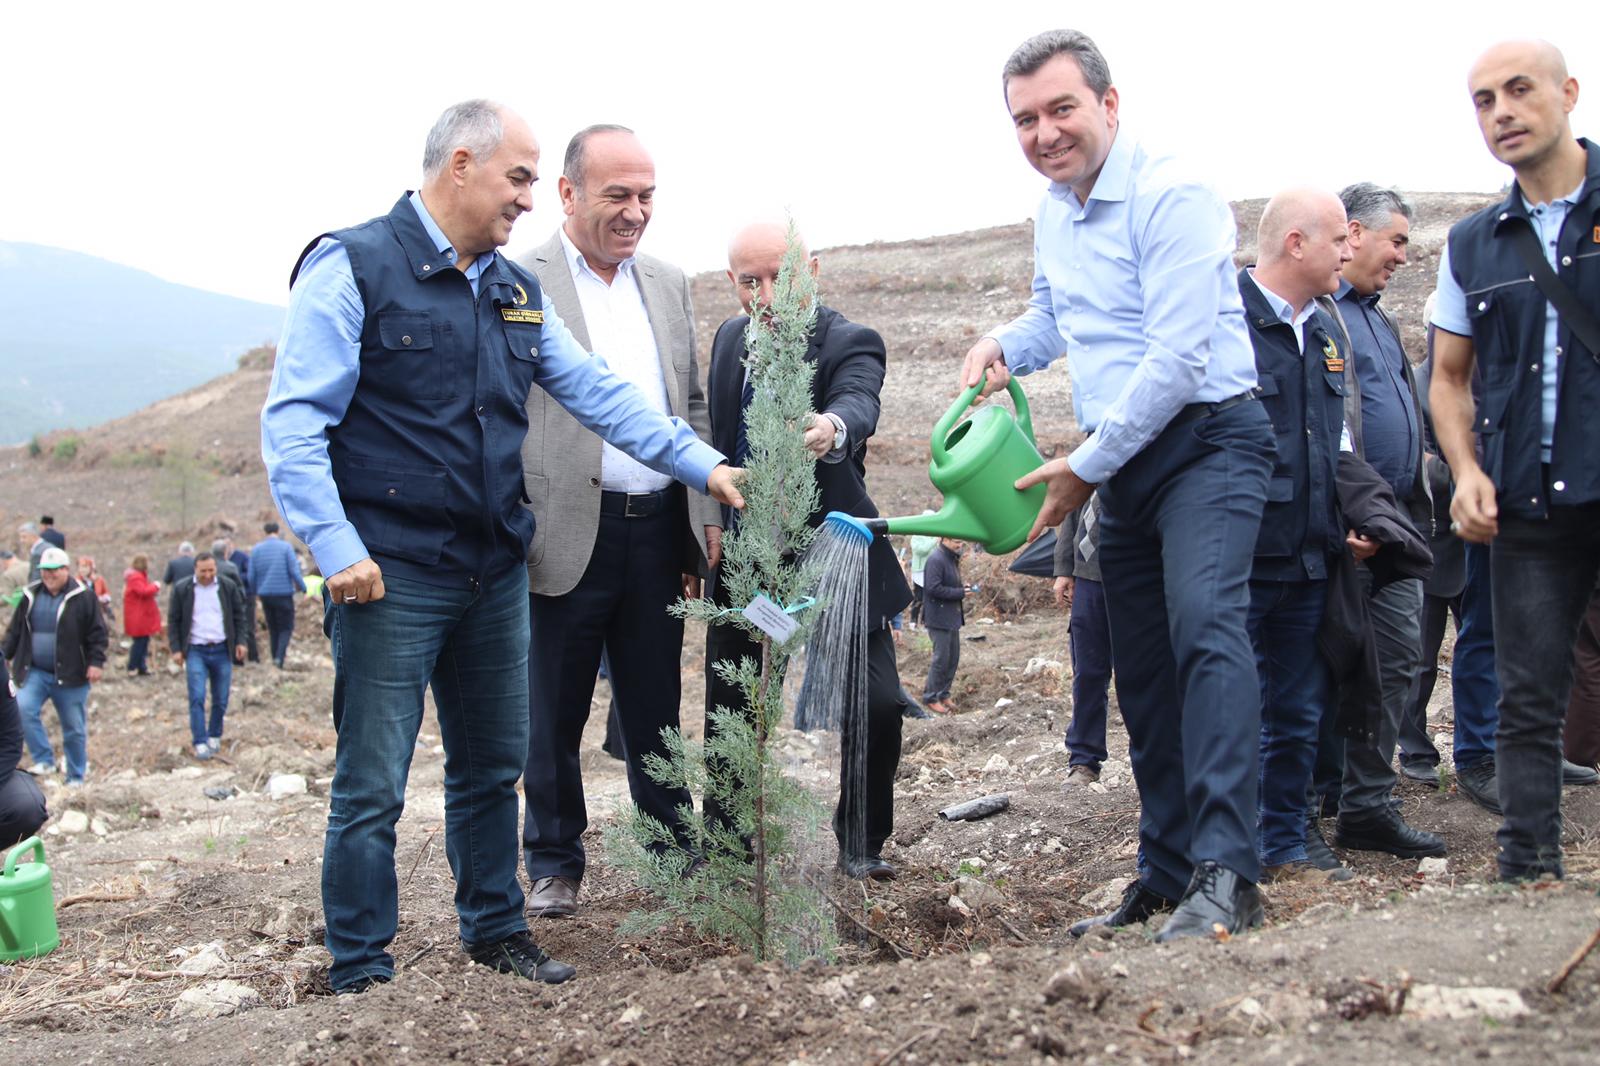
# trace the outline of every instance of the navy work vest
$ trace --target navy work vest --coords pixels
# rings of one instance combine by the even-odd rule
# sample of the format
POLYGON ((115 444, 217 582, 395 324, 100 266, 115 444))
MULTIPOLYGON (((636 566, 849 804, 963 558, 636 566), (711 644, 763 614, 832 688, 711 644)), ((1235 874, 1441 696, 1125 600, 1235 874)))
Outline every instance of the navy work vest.
POLYGON ((527 428, 525 402, 535 376, 542 330, 542 296, 534 276, 498 254, 482 273, 476 299, 467 278, 435 247, 407 195, 385 216, 331 234, 347 251, 364 307, 358 384, 344 419, 328 429, 329 456, 343 508, 366 547, 385 572, 444 587, 480 584, 524 565, 535 519, 525 507, 521 447, 527 428))
MULTIPOLYGON (((1558 323, 1559 364, 1556 417, 1548 481, 1541 466, 1542 372, 1547 302, 1508 237, 1513 227, 1532 227, 1519 186, 1514 183, 1506 200, 1474 214, 1456 224, 1449 233, 1450 268, 1465 295, 1471 335, 1484 385, 1474 427, 1481 437, 1484 468, 1496 486, 1499 508, 1522 517, 1545 518, 1549 505, 1579 505, 1600 500, 1600 355, 1585 348, 1566 323, 1558 323)), ((1600 314, 1600 147, 1580 139, 1588 154, 1587 176, 1576 204, 1569 210, 1559 235, 1556 274, 1588 308, 1600 314)))
POLYGON ((1320 308, 1308 321, 1306 354, 1302 355, 1295 328, 1281 321, 1255 283, 1242 269, 1238 280, 1255 355, 1262 401, 1275 430, 1277 453, 1255 551, 1252 575, 1253 580, 1298 581, 1327 579, 1329 558, 1343 550, 1343 532, 1339 521, 1335 478, 1344 411, 1345 387, 1344 360, 1351 356, 1336 345, 1337 328, 1320 308))

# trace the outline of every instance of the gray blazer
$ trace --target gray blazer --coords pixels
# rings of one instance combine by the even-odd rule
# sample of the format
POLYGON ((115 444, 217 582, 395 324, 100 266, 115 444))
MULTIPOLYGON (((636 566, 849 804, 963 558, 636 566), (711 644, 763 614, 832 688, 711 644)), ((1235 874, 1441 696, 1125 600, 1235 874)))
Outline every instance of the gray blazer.
MULTIPOLYGON (((534 387, 526 404, 530 424, 522 448, 525 488, 537 524, 527 559, 531 591, 546 595, 564 595, 577 585, 589 563, 599 525, 602 441, 539 388, 534 387)), ((637 257, 637 277, 660 357, 670 412, 688 423, 703 440, 710 441, 709 416, 695 355, 694 320, 688 280, 681 270, 652 257, 637 257)), ((516 262, 533 272, 577 342, 588 348, 591 342, 558 232, 542 246, 516 262)), ((686 558, 691 536, 703 559, 706 552, 704 526, 722 526, 720 507, 714 499, 692 489, 687 492, 689 528, 685 542, 686 558)))

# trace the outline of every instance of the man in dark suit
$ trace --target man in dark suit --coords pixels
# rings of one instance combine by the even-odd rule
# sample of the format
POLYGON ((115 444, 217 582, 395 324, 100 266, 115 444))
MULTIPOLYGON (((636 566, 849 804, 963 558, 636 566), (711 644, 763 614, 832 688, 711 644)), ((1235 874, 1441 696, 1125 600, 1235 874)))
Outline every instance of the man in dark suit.
MULTIPOLYGON (((893 825, 893 782, 899 758, 903 707, 890 620, 910 602, 911 593, 887 539, 878 537, 868 549, 867 663, 868 679, 864 795, 845 773, 835 819, 842 870, 853 878, 891 879, 896 871, 880 854, 893 825)), ((865 488, 865 444, 875 431, 887 358, 883 341, 875 331, 851 322, 827 306, 819 306, 807 357, 817 365, 812 390, 814 415, 804 432, 807 445, 817 458, 818 507, 810 519, 815 526, 833 509, 864 518, 879 514, 865 488)), ((774 286, 788 242, 785 226, 762 222, 741 230, 730 244, 728 273, 746 313, 723 322, 712 345, 707 387, 713 445, 742 462, 745 337, 753 305, 770 306, 774 286)), ((732 626, 711 626, 707 638, 707 707, 743 708, 743 695, 708 667, 712 662, 760 653, 746 634, 732 626)), ((711 598, 727 602, 718 569, 711 569, 711 598)), ((847 721, 843 739, 847 761, 859 739, 847 721)), ((707 820, 720 819, 720 812, 708 801, 707 820)), ((814 277, 820 268, 817 258, 807 256, 814 277)))

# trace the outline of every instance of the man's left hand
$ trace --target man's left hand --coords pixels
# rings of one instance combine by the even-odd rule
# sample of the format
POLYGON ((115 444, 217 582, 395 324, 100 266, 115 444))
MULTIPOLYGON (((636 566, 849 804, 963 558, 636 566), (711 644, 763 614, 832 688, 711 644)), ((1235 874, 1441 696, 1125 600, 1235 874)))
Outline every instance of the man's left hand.
POLYGON ((1355 560, 1361 562, 1373 556, 1381 546, 1376 542, 1352 530, 1348 530, 1346 540, 1346 544, 1355 560))
POLYGON ((87 668, 87 680, 91 683, 96 683, 100 681, 103 674, 101 667, 92 665, 87 668))
POLYGON ((246 646, 243 644, 237 644, 234 649, 234 659, 236 663, 244 664, 246 656, 246 646))
POLYGON ((745 507, 745 501, 737 486, 743 475, 743 469, 723 463, 714 468, 708 478, 707 485, 707 494, 721 502, 741 511, 745 507))
POLYGON ((1060 525, 1067 515, 1082 506, 1097 487, 1080 478, 1069 466, 1064 456, 1048 462, 1017 480, 1014 487, 1020 492, 1043 482, 1047 487, 1047 494, 1039 515, 1027 537, 1030 544, 1046 529, 1060 525))
POLYGON ((807 427, 804 432, 804 443, 806 448, 818 458, 822 458, 832 451, 837 429, 832 420, 824 415, 813 412, 807 415, 807 427))

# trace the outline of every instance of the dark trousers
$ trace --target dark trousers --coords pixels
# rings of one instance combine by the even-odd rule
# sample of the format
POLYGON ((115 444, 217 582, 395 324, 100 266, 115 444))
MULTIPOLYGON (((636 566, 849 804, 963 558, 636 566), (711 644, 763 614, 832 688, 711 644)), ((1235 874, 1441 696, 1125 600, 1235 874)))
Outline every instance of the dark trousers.
POLYGON ((148 673, 148 650, 150 639, 149 635, 132 638, 126 667, 129 672, 136 672, 142 674, 148 673))
POLYGON ((683 845, 688 843, 679 826, 678 807, 693 807, 687 787, 660 785, 643 768, 646 755, 666 755, 661 730, 680 726, 682 623, 666 610, 680 596, 685 516, 681 503, 651 516, 630 518, 602 513, 589 565, 574 589, 560 596, 531 595, 528 670, 530 727, 524 783, 526 810, 523 831, 524 865, 531 880, 554 875, 581 880, 587 863, 581 837, 588 824, 581 770, 580 745, 604 651, 618 713, 622 747, 632 799, 641 811, 673 829, 683 845))
POLYGON ((932 653, 921 702, 942 701, 949 699, 951 686, 958 670, 960 657, 960 629, 937 629, 931 628, 927 630, 932 642, 932 653))
POLYGON ((1263 865, 1275 866, 1307 859, 1304 794, 1310 784, 1322 720, 1336 714, 1333 698, 1334 686, 1330 671, 1315 642, 1327 602, 1327 580, 1308 581, 1252 581, 1249 631, 1258 667, 1262 702, 1260 742, 1260 854, 1263 865))
POLYGON ((274 662, 279 668, 283 666, 294 628, 295 614, 295 594, 261 595, 259 599, 269 632, 269 651, 274 662))
POLYGON ((1259 678, 1246 628, 1250 575, 1275 445, 1271 425, 1260 403, 1247 402, 1195 421, 1171 424, 1099 488, 1103 506, 1100 548, 1119 704, 1129 734, 1131 763, 1142 801, 1140 835, 1147 887, 1172 899, 1183 895, 1197 862, 1212 860, 1253 882, 1259 879, 1257 810, 1260 716, 1259 678))
POLYGON ((1455 615, 1457 634, 1451 665, 1452 699, 1454 722, 1453 762, 1458 770, 1493 756, 1499 691, 1496 679, 1488 547, 1469 543, 1466 547, 1466 583, 1458 597, 1444 598, 1425 595, 1421 623, 1421 667, 1409 694, 1398 734, 1401 761, 1418 761, 1434 767, 1440 760, 1427 729, 1427 708, 1437 680, 1438 658, 1448 613, 1455 615))
POLYGON ((1500 874, 1504 878, 1536 877, 1544 873, 1562 874, 1561 843, 1562 732, 1573 679, 1573 648, 1600 572, 1600 503, 1574 507, 1551 507, 1547 520, 1527 520, 1501 515, 1499 533, 1491 546, 1495 631, 1503 636, 1516 634, 1515 647, 1496 657, 1501 693, 1496 741, 1497 782, 1504 819, 1498 833, 1500 874))
MULTIPOLYGON (((868 632, 866 640, 867 692, 865 736, 846 715, 841 724, 841 789, 832 824, 843 855, 877 857, 893 829, 893 784, 900 757, 903 702, 892 634, 887 626, 868 632), (860 776, 851 774, 851 767, 862 767, 860 776)), ((707 629, 707 659, 706 730, 709 737, 717 733, 709 712, 718 706, 741 711, 745 706, 743 693, 712 669, 712 663, 749 657, 760 662, 760 645, 736 625, 712 625, 707 629)), ((702 809, 708 823, 727 825, 728 819, 708 795, 702 809)), ((723 772, 713 765, 709 772, 723 772)))
POLYGON ((1591 767, 1600 762, 1600 588, 1596 589, 1584 617, 1574 649, 1574 676, 1564 732, 1565 757, 1572 762, 1591 767))
POLYGON ((251 663, 259 662, 259 646, 257 628, 257 597, 246 593, 245 598, 247 610, 246 646, 247 650, 247 661, 251 663))
MULTIPOLYGON (((1400 724, 1421 658, 1422 581, 1406 578, 1392 581, 1369 593, 1368 604, 1377 650, 1382 708, 1376 735, 1369 740, 1348 739, 1345 745, 1345 764, 1340 803, 1340 817, 1371 817, 1388 806, 1397 778, 1393 764, 1400 724)), ((1361 568, 1365 588, 1371 590, 1369 570, 1361 568)))
POLYGON ((1073 667, 1071 718, 1064 737, 1070 766, 1085 765, 1098 771, 1107 756, 1106 739, 1110 683, 1113 676, 1109 622, 1102 582, 1086 578, 1075 578, 1070 612, 1069 641, 1073 667))
POLYGON ((19 842, 36 834, 48 817, 45 797, 30 774, 17 770, 0 787, 0 850, 7 849, 19 842))
POLYGON ((911 587, 912 593, 912 601, 909 607, 908 617, 911 624, 915 625, 920 623, 922 614, 924 591, 923 586, 919 583, 912 583, 911 587))

